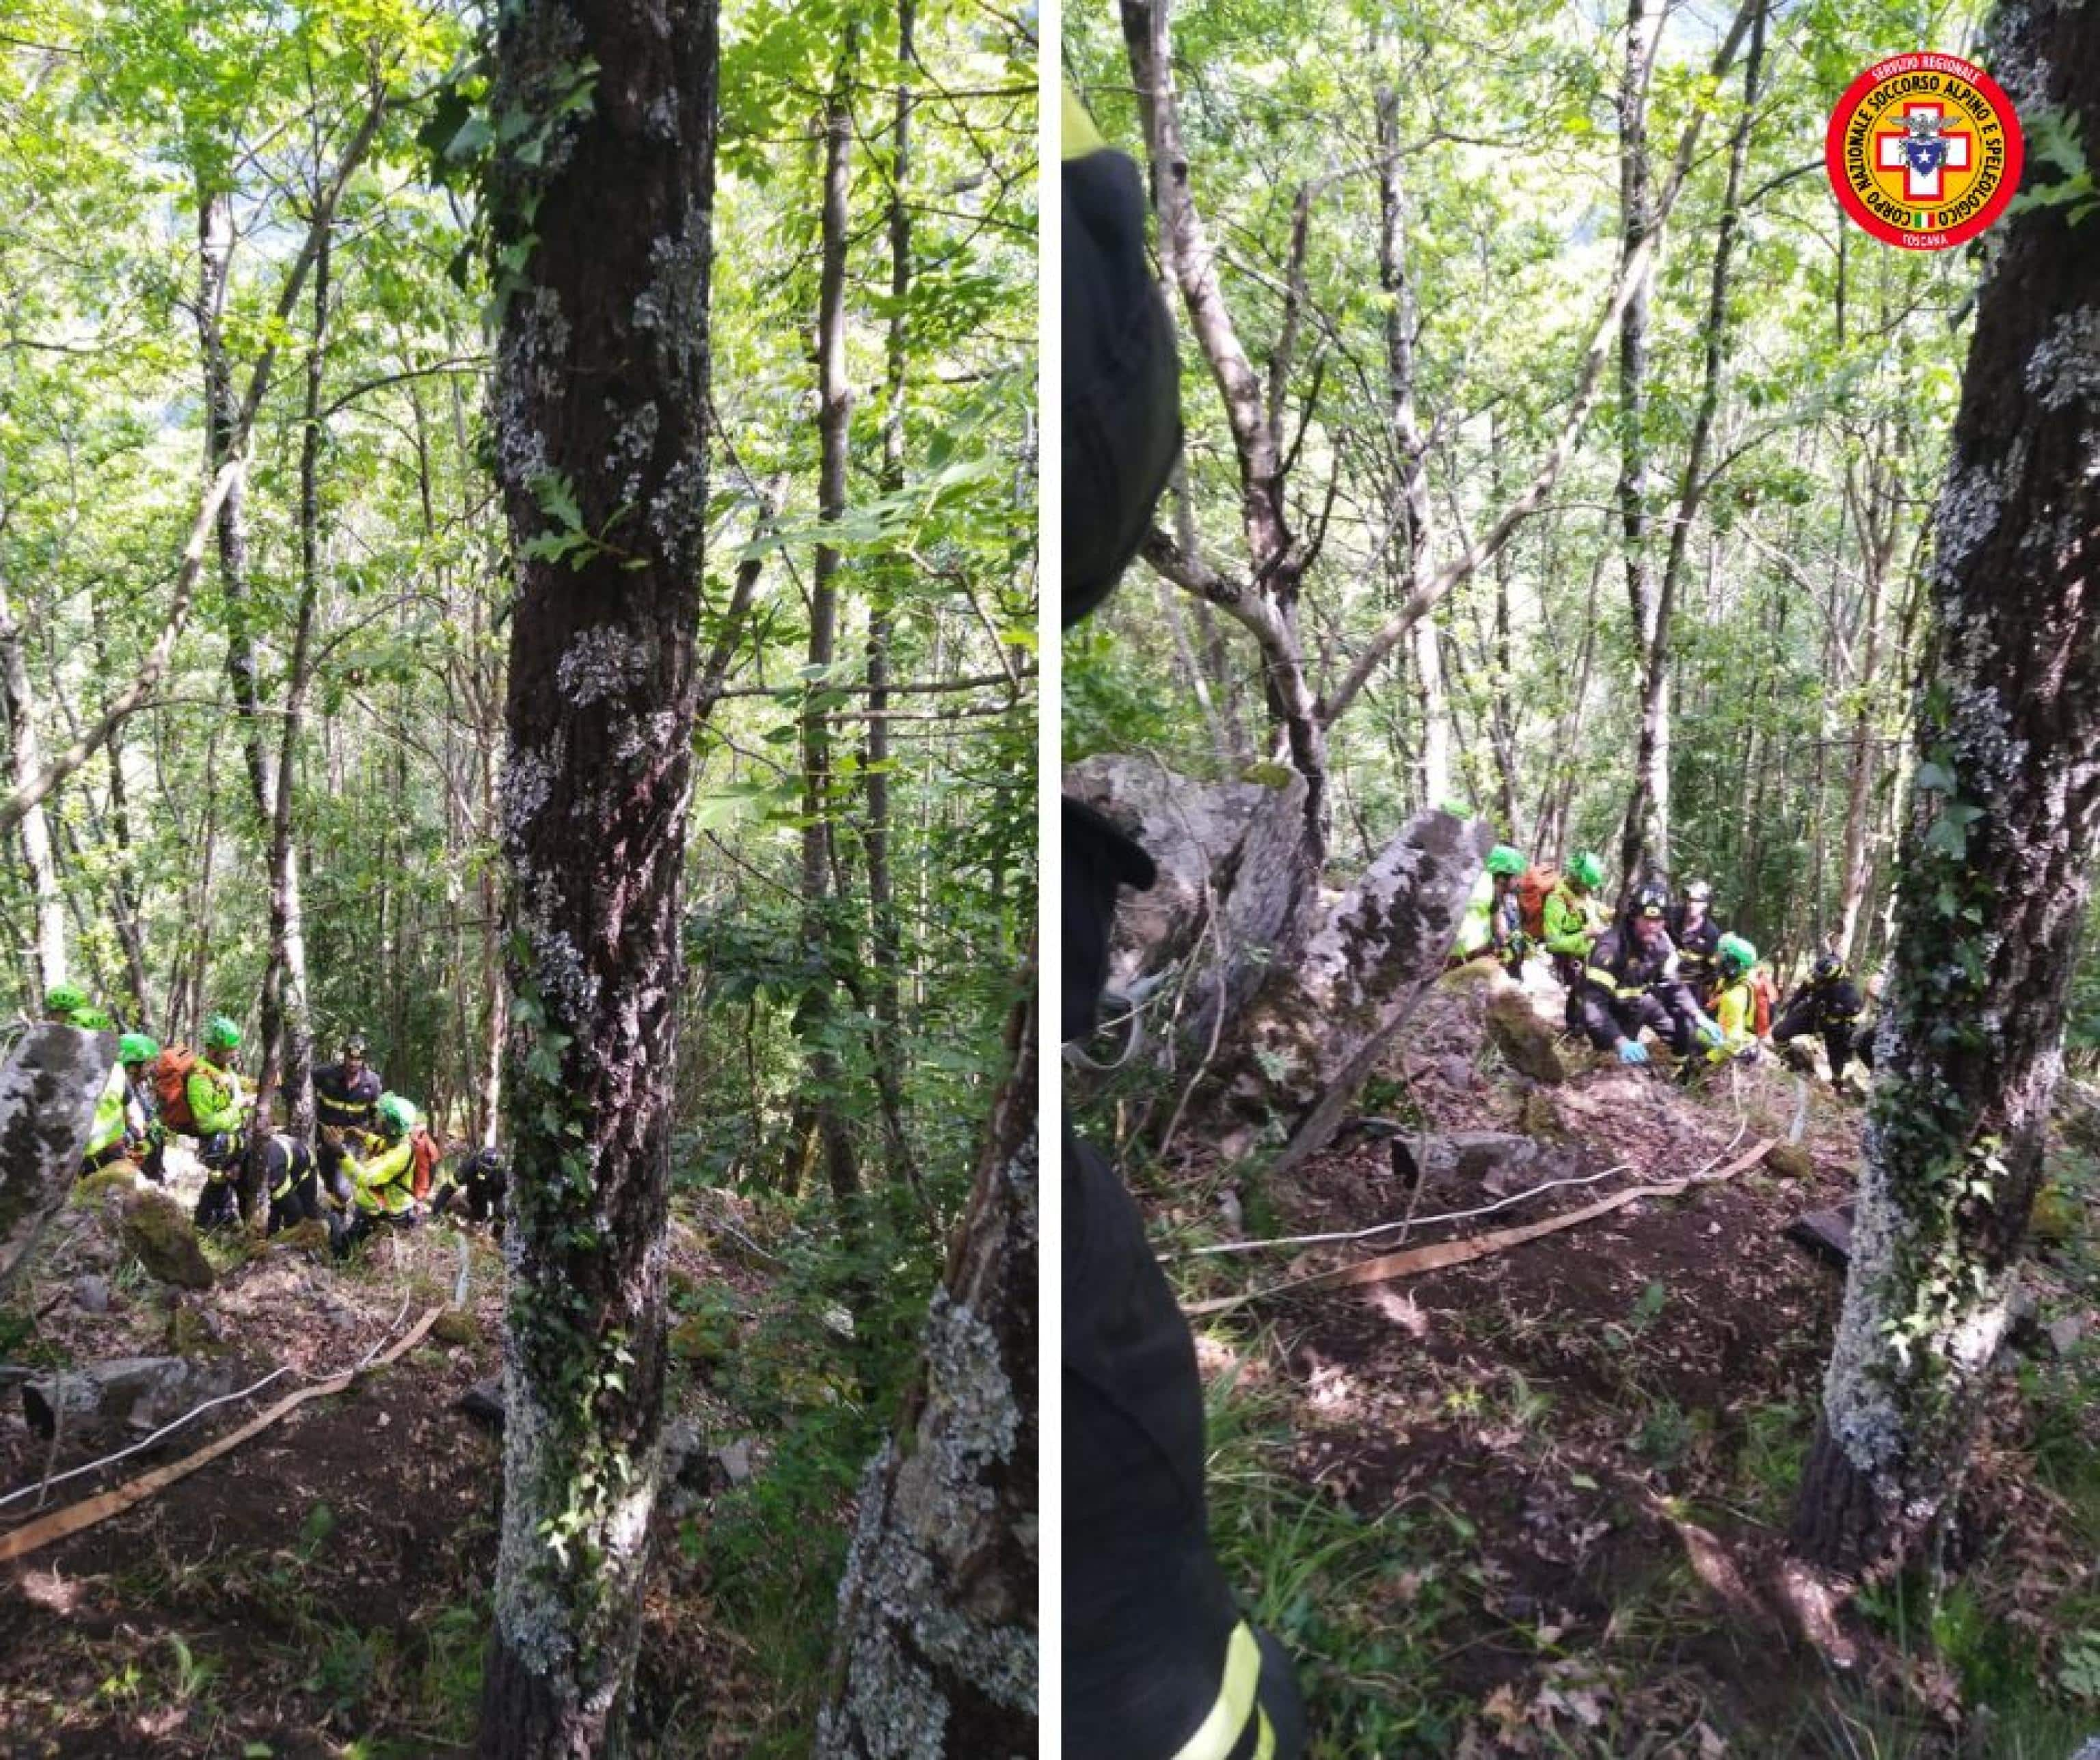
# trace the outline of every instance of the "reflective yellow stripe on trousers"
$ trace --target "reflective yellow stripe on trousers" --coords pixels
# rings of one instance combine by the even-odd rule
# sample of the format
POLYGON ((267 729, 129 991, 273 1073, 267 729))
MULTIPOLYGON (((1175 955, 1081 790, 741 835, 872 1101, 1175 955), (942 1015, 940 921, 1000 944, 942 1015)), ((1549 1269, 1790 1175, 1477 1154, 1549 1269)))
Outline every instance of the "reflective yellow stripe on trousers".
POLYGON ((1235 1628, 1229 1640, 1223 1682, 1217 1700, 1197 1731, 1173 1756, 1171 1760, 1226 1760, 1241 1740, 1251 1712, 1258 1718, 1258 1734, 1254 1760, 1270 1760, 1274 1752, 1274 1734, 1265 1712, 1257 1704, 1261 1660, 1260 1647, 1251 1626, 1243 1620, 1235 1628))

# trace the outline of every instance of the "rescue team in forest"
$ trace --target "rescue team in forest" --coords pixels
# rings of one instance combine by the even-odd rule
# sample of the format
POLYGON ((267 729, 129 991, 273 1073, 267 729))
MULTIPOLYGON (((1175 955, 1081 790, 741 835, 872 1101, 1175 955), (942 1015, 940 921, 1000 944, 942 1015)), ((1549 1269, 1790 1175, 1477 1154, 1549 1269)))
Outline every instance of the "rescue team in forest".
POLYGON ((1793 1063, 1807 1061, 1801 1039, 1821 1037, 1833 1087, 1841 1082, 1853 1056, 1871 1068, 1871 1036, 1858 1029, 1860 996, 1841 959, 1827 951, 1817 957, 1807 981, 1783 1005, 1754 945, 1740 935, 1723 933, 1712 913, 1713 888, 1703 880, 1692 881, 1675 904, 1661 885, 1647 880, 1635 888, 1620 918, 1614 922, 1600 898, 1603 866, 1591 852, 1576 853, 1564 873, 1531 866, 1515 848, 1498 844, 1472 890, 1449 963, 1454 967, 1491 958, 1515 977, 1533 949, 1545 954, 1567 992, 1566 1029, 1630 1065, 1650 1062, 1643 1030, 1668 1045, 1687 1081, 1712 1064, 1754 1060, 1767 1039, 1793 1063))
MULTIPOLYGON (((417 1106, 386 1087, 367 1060, 365 1039, 352 1032, 341 1042, 339 1061, 313 1072, 318 1140, 273 1130, 261 1145, 270 1234, 308 1220, 324 1222, 338 1253, 383 1225, 414 1226, 427 1208, 440 1215, 456 1206, 478 1221, 500 1220, 506 1168, 499 1151, 483 1148, 456 1165, 448 1162, 417 1106)), ((220 1015, 206 1023, 201 1049, 160 1043, 143 1031, 121 1032, 117 1061, 96 1103, 82 1171, 84 1176, 128 1163, 153 1184, 164 1184, 165 1147, 175 1136, 192 1139, 206 1177, 193 1215, 200 1230, 237 1224, 236 1187, 249 1136, 254 1101, 238 1071, 243 1034, 236 1021, 220 1015)), ((46 992, 46 1020, 96 1033, 117 1030, 116 1023, 77 986, 62 982, 46 992)))

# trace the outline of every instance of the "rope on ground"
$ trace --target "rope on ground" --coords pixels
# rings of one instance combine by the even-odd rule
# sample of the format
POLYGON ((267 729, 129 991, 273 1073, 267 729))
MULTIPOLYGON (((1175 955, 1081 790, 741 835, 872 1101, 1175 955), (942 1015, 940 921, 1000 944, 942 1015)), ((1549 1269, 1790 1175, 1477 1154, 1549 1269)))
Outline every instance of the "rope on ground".
POLYGON ((1269 1249, 1331 1244, 1352 1244, 1392 1232, 1476 1219, 1501 1211, 1558 1188, 1593 1184, 1613 1176, 1631 1171, 1631 1164, 1618 1164, 1590 1175, 1551 1180, 1476 1208, 1423 1216, 1407 1216, 1361 1230, 1217 1243, 1188 1249, 1175 1257, 1190 1258, 1243 1253, 1269 1249))
POLYGON ((1432 1245, 1309 1274, 1242 1294, 1193 1304, 1185 1311, 1193 1317, 1220 1314, 1287 1292, 1375 1283, 1476 1260, 1610 1213, 1641 1198, 1679 1195, 1696 1185, 1727 1180, 1758 1163, 1776 1143, 1776 1139, 1763 1141, 1718 1172, 1702 1171, 1668 1182, 1635 1184, 1575 1211, 1524 1226, 1432 1245))
POLYGON ((289 1372, 282 1365, 247 1387, 209 1400, 156 1430, 143 1439, 115 1453, 0 1497, 0 1507, 75 1478, 97 1471, 151 1448, 166 1436, 217 1406, 247 1398, 289 1372))
MULTIPOLYGON (((177 1462, 86 1500, 56 1511, 0 1537, 0 1564, 10 1561, 91 1526, 143 1502, 267 1428, 308 1401, 347 1390, 366 1365, 359 1367, 289 1395, 240 1428, 177 1462)), ((393 1363, 421 1340, 443 1310, 435 1305, 372 1365, 382 1368, 393 1363)))

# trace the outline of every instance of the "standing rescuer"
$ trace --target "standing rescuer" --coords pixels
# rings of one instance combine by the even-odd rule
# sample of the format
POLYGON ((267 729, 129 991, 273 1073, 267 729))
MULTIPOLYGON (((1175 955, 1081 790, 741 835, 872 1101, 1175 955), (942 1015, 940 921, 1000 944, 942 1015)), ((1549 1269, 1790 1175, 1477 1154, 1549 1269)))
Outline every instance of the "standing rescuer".
POLYGON ((1542 912, 1542 949, 1550 958, 1555 974, 1568 990, 1565 1022, 1571 1033, 1582 1030, 1576 998, 1582 973, 1592 945, 1609 925, 1609 916, 1599 894, 1604 872, 1599 858, 1589 851, 1579 851, 1571 859, 1565 872, 1546 896, 1542 912))
MULTIPOLYGON (((1138 1208, 1108 1163, 1066 1124, 1063 1153, 1063 1753, 1074 1760, 1288 1760, 1304 1753, 1304 1713, 1289 1661, 1276 1641, 1247 1622, 1210 1544, 1206 1497, 1203 1396, 1190 1331, 1149 1247, 1138 1208)), ((1178 365, 1171 324, 1147 271, 1143 189, 1131 160, 1106 148, 1070 93, 1064 105, 1063 219, 1064 615, 1069 627, 1105 598, 1137 549, 1179 450, 1178 365)), ((1090 1033, 1106 976, 1109 937, 1119 886, 1148 887, 1156 871, 1146 854, 1097 814, 1068 798, 1063 804, 1061 1034, 1069 1041, 1090 1033)))
POLYGON ((139 1068, 157 1056, 158 1047, 144 1035, 126 1033, 120 1039, 118 1055, 96 1104, 83 1161, 82 1174, 92 1174, 133 1158, 146 1132, 147 1121, 138 1101, 135 1087, 139 1068))
POLYGON ((1680 973, 1701 1008, 1710 1011, 1714 1005, 1714 994, 1720 976, 1717 962, 1723 933, 1710 914, 1714 889, 1706 880, 1696 879, 1687 886, 1683 902, 1670 912, 1666 920, 1670 934, 1678 952, 1680 973))
POLYGON ((1490 955, 1514 974, 1528 949, 1519 917, 1516 884, 1528 865, 1520 852, 1508 845, 1497 845, 1490 850, 1485 869, 1476 883, 1461 922, 1449 963, 1456 966, 1490 955))
POLYGON ((213 1018, 205 1029, 203 1050, 190 1069, 186 1083, 187 1101, 207 1177, 194 1211, 194 1224, 200 1229, 218 1228, 238 1220, 236 1185, 243 1135, 251 1102, 236 1074, 242 1034, 236 1023, 223 1015, 213 1018))
POLYGON ((376 1109, 385 1089, 381 1076, 367 1062, 367 1043, 362 1034, 352 1031, 342 1039, 338 1062, 315 1070, 313 1077, 319 1137, 318 1153, 320 1176, 338 1205, 349 1205, 354 1195, 343 1167, 346 1134, 352 1149, 374 1130, 376 1109))

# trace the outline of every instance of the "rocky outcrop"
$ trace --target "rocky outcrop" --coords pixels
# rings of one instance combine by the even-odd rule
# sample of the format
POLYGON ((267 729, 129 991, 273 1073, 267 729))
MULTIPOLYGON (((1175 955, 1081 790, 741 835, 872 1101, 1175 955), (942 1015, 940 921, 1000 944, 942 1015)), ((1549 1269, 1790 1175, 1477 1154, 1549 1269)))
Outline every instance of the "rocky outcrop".
POLYGON ((1304 883, 1297 856, 1305 783, 1295 773, 1280 772, 1277 779, 1206 783, 1177 775, 1147 756, 1096 754, 1069 768, 1064 777, 1065 791, 1103 814, 1146 849, 1158 867, 1158 880, 1143 894, 1126 894, 1118 911, 1111 953, 1110 983, 1120 990, 1185 961, 1188 968, 1176 1039, 1206 1047, 1221 1001, 1229 1021, 1259 988, 1299 911, 1304 883))
POLYGON ((205 1401, 230 1392, 236 1384, 237 1370, 232 1363, 204 1364, 177 1356, 113 1359, 31 1379, 20 1388, 25 1417, 38 1436, 50 1440, 60 1423, 122 1423, 140 1431, 151 1431, 205 1401))
POLYGON ((50 1216, 63 1204, 82 1167, 97 1101, 117 1056, 117 1035, 46 1024, 29 1029, 0 1070, 0 1291, 3 1291, 29 1255, 50 1216))
POLYGON ((1215 1138, 1229 1158, 1247 1154, 1267 1140, 1282 1145, 1272 1171, 1284 1171, 1330 1140, 1363 1082, 1443 968, 1469 893, 1493 839, 1489 826, 1436 811, 1418 816, 1311 930, 1290 965, 1274 972, 1230 1033, 1200 1102, 1212 1118, 1215 1138))

